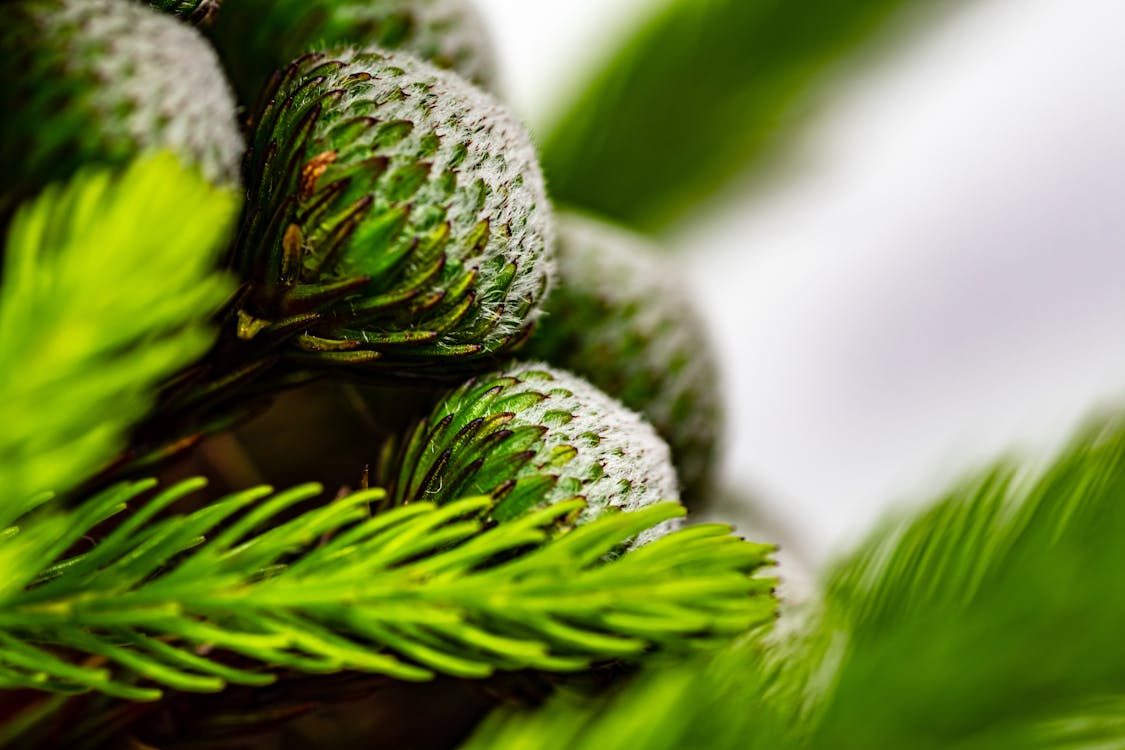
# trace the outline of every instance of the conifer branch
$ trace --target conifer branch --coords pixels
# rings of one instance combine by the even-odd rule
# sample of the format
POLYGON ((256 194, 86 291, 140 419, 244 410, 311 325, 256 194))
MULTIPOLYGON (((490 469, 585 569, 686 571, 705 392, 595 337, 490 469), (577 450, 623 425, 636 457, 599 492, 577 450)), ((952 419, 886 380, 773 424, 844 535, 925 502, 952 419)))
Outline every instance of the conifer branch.
POLYGON ((1008 462, 951 492, 929 510, 880 531, 830 575, 824 602, 809 614, 783 615, 778 632, 670 670, 650 671, 611 701, 595 704, 563 695, 539 713, 504 712, 490 719, 466 747, 600 748, 774 748, 942 748, 1117 747, 1125 733, 1117 716, 1125 669, 1119 638, 1125 630, 1125 601, 1120 580, 1125 558, 1125 422, 1117 421, 1086 431, 1034 482, 1008 462))
POLYGON ((695 525, 620 556, 611 554, 643 531, 684 512, 672 502, 631 513, 613 513, 565 534, 551 536, 555 522, 581 508, 581 501, 563 502, 495 527, 484 522, 492 503, 488 498, 467 498, 439 507, 429 503, 412 504, 372 516, 368 506, 382 498, 382 490, 362 491, 309 510, 321 488, 309 484, 278 493, 262 486, 227 497, 189 515, 161 515, 168 506, 204 483, 193 479, 142 500, 152 481, 121 484, 101 493, 66 515, 34 516, 6 532, 0 544, 0 688, 33 688, 61 692, 95 690, 130 700, 155 700, 163 687, 200 692, 220 691, 227 683, 267 685, 278 668, 317 673, 357 670, 422 681, 440 673, 478 679, 501 669, 581 670, 598 660, 635 658, 656 647, 674 651, 715 645, 773 617, 772 580, 753 575, 769 563, 770 547, 737 540, 724 525, 695 525), (126 508, 132 506, 126 519, 88 552, 69 557, 64 553, 102 522, 126 508))

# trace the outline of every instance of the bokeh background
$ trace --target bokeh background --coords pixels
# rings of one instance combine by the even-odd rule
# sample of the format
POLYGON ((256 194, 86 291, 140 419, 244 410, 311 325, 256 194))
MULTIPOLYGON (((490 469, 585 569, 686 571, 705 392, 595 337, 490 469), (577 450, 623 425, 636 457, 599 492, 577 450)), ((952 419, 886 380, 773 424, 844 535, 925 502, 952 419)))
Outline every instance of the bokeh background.
MULTIPOLYGON (((844 66, 786 121, 773 168, 736 181, 690 217, 663 230, 665 241, 677 252, 720 346, 730 413, 724 475, 754 500, 718 510, 748 526, 764 525, 785 542, 792 573, 813 570, 857 540, 890 509, 925 502, 961 475, 1006 451, 1045 458, 1087 415, 1125 400, 1125 4, 1117 0, 962 0, 930 4, 932 11, 898 23, 844 66)), ((480 0, 497 40, 509 98, 534 128, 552 120, 559 105, 640 18, 663 0, 569 0, 565 3, 480 0)))

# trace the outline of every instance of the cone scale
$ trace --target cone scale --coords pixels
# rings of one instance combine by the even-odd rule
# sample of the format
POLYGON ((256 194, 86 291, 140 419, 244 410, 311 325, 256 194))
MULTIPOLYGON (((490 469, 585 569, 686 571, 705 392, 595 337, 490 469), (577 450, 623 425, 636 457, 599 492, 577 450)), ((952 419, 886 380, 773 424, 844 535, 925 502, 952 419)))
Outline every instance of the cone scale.
POLYGON ((536 330, 524 354, 577 373, 649 419, 670 445, 688 502, 705 499, 723 425, 717 357, 710 344, 706 326, 674 265, 645 237, 590 216, 569 212, 559 214, 558 272, 555 285, 536 330))
POLYGON ((274 71, 283 70, 297 55, 347 45, 401 51, 453 72, 476 84, 494 91, 497 75, 493 45, 483 20, 470 0, 228 0, 208 32, 225 61, 232 82, 245 104, 255 104, 274 71))
MULTIPOLYGON (((471 379, 448 395, 414 428, 394 464, 398 469, 390 484, 390 500, 399 505, 423 500, 442 503, 466 496, 489 495, 497 502, 492 517, 501 523, 534 508, 580 497, 588 507, 574 520, 580 524, 612 510, 635 510, 660 501, 679 499, 678 482, 666 444, 649 424, 639 416, 576 375, 535 362, 518 364, 471 379)), ((641 538, 641 543, 673 528, 674 524, 663 524, 641 538)))
POLYGON ((18 0, 0 5, 0 100, 10 109, 0 120, 0 165, 6 175, 0 191, 0 213, 51 183, 69 178, 83 165, 122 166, 146 151, 167 149, 216 184, 237 185, 244 146, 235 114, 235 101, 214 50, 198 32, 168 15, 130 0, 18 0))
POLYGON ((553 219, 533 147, 524 128, 493 99, 455 75, 403 54, 343 50, 302 56, 279 77, 255 123, 247 165, 248 209, 233 262, 251 288, 240 315, 240 336, 293 336, 289 352, 310 364, 363 363, 382 373, 456 378, 465 364, 504 353, 527 337, 553 269, 553 219))

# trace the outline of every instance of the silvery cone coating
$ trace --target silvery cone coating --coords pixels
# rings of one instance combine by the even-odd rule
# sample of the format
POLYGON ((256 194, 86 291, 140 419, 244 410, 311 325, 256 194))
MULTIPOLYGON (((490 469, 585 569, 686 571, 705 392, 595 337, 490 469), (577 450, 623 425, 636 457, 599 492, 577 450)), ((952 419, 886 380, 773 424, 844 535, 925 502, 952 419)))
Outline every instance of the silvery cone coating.
MULTIPOLYGON (((442 503, 469 496, 490 495, 497 501, 492 517, 502 523, 536 508, 581 496, 588 504, 574 522, 590 521, 611 509, 636 510, 661 501, 679 500, 678 482, 667 445, 643 418, 576 375, 540 363, 526 362, 471 379, 444 398, 427 418, 415 427, 399 452, 390 481, 390 499, 397 505, 423 500, 442 503)), ((666 522, 645 533, 635 543, 644 543, 677 527, 676 522, 666 522)))
POLYGON ((0 167, 5 175, 0 202, 0 213, 55 181, 66 179, 84 164, 122 165, 146 150, 169 149, 216 184, 237 185, 244 145, 236 117, 234 98, 213 49, 197 31, 173 17, 131 0, 19 0, 0 4, 0 95, 5 105, 0 124, 0 167))
POLYGON ((575 372, 648 418, 670 445, 688 504, 705 499, 722 429, 718 369, 705 324, 682 283, 682 274, 647 238, 594 218, 569 211, 558 215, 557 279, 537 328, 523 354, 575 372))
POLYGON ((253 106, 272 75, 303 53, 345 46, 403 51, 454 72, 485 88, 492 89, 497 77, 493 44, 483 19, 469 0, 227 0, 209 31, 242 102, 253 106))
POLYGON ((554 222, 534 148, 525 129, 502 105, 460 77, 405 54, 346 49, 300 57, 276 83, 256 121, 247 162, 248 201, 234 262, 252 288, 242 313, 244 338, 296 331, 289 351, 308 364, 365 364, 385 374, 457 379, 490 366, 482 363, 522 341, 530 330, 553 270, 554 222))
POLYGON ((174 15, 196 25, 205 26, 212 22, 219 10, 222 0, 147 0, 148 4, 155 8, 174 15))

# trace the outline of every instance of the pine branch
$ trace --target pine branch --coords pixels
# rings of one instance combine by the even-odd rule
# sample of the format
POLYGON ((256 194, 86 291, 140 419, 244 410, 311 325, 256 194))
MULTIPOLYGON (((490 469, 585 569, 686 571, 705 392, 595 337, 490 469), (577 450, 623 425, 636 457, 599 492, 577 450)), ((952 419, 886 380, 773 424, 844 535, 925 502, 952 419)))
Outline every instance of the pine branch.
POLYGON ((655 647, 676 651, 717 644, 773 617, 772 580, 752 576, 769 562, 770 547, 740 541, 719 525, 693 526, 616 557, 609 554, 643 531, 684 512, 671 502, 638 512, 612 514, 556 538, 548 533, 559 519, 581 508, 581 501, 564 502, 493 528, 482 520, 492 506, 487 498, 467 498, 441 507, 419 502, 370 517, 367 507, 384 496, 380 490, 359 492, 320 507, 301 510, 321 489, 309 484, 276 494, 264 486, 233 495, 187 516, 158 517, 170 504, 203 484, 197 479, 174 486, 145 501, 136 500, 152 482, 122 484, 105 491, 65 516, 35 516, 0 540, 0 687, 69 691, 95 690, 131 700, 156 700, 162 686, 188 691, 218 691, 228 683, 263 685, 273 681, 276 667, 321 674, 354 669, 409 680, 427 680, 437 673, 474 678, 509 669, 580 670, 598 660, 635 658, 655 647), (128 517, 87 553, 67 558, 64 553, 100 523, 124 509, 127 501, 135 505, 128 517))
POLYGON ((765 633, 758 633, 709 657, 697 657, 674 666, 649 670, 609 700, 590 701, 586 696, 562 693, 536 713, 504 708, 488 718, 464 748, 468 750, 485 750, 489 748, 534 748, 538 750, 565 750, 588 747, 603 750, 678 750, 685 748, 768 750, 801 746, 791 742, 792 716, 788 715, 798 696, 785 692, 782 671, 790 666, 780 656, 791 653, 765 633))
POLYGON ((824 747, 886 746, 945 747, 1006 726, 1014 728, 1049 718, 1061 707, 1119 692, 1125 681, 1125 654, 1119 644, 1125 628, 1125 544, 1125 422, 1117 421, 1083 433, 1057 461, 1033 483, 1004 463, 979 480, 961 487, 923 516, 880 533, 830 578, 826 608, 833 628, 849 633, 847 651, 838 669, 837 685, 818 734, 824 747))
POLYGON ((238 206, 234 193, 216 188, 166 154, 140 160, 123 172, 87 171, 64 186, 52 186, 18 213, 7 236, 0 300, 0 414, 4 414, 4 429, 0 431, 0 484, 6 496, 0 507, 0 528, 46 499, 45 490, 69 490, 121 448, 125 431, 147 411, 159 382, 201 354, 212 341, 205 323, 230 290, 228 282, 212 270, 238 206))
POLYGON ((782 624, 792 635, 763 637, 674 671, 651 671, 607 705, 599 706, 561 697, 539 714, 502 713, 489 720, 468 747, 573 747, 671 749, 683 747, 734 748, 1069 748, 1118 747, 1124 734, 1118 717, 1125 665, 1120 639, 1125 629, 1125 598, 1120 576, 1125 556, 1125 421, 1082 433, 1054 464, 1032 483, 1007 462, 956 489, 927 512, 880 532, 831 575, 824 603, 804 619, 782 624))

